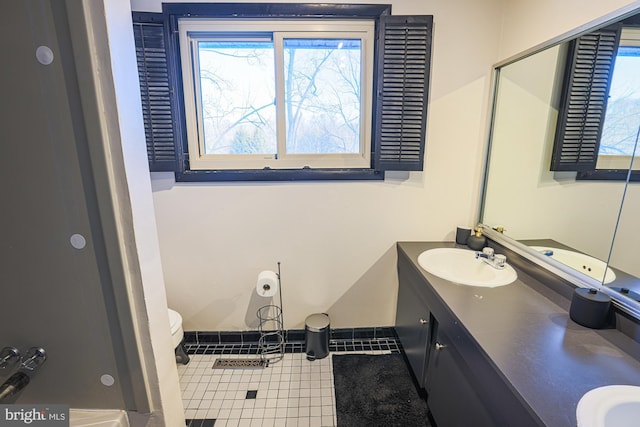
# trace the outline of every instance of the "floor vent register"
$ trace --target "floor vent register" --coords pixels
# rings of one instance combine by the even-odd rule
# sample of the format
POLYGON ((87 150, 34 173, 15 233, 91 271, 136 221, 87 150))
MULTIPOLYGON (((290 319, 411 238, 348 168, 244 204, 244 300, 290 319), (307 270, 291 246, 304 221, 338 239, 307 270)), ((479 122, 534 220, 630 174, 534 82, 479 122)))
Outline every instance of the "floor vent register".
POLYGON ((214 369, 260 369, 268 367, 268 360, 256 359, 226 359, 220 358, 215 360, 214 365, 211 367, 214 369))

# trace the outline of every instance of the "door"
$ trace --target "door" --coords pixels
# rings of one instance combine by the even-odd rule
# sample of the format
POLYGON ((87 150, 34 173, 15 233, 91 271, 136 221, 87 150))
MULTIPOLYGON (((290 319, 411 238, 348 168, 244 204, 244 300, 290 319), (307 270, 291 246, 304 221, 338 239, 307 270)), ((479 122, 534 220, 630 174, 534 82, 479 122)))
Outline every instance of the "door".
POLYGON ((396 323, 396 331, 409 361, 413 372, 420 386, 424 388, 424 378, 428 343, 430 314, 427 306, 414 290, 410 281, 400 271, 399 276, 399 290, 397 306, 396 323))
POLYGON ((497 425, 491 418, 480 397, 483 391, 474 389, 464 372, 462 359, 445 334, 441 331, 436 330, 436 337, 431 344, 431 350, 428 362, 429 379, 425 387, 428 395, 427 402, 434 419, 439 426, 454 427, 481 426, 493 427, 497 425))

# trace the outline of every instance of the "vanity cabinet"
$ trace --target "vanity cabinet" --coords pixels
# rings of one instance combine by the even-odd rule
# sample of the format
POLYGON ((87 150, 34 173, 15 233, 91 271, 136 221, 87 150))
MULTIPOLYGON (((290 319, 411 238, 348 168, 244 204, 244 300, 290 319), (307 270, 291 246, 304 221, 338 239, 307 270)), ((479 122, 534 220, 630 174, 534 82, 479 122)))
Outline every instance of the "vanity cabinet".
POLYGON ((398 308, 396 316, 396 331, 416 379, 421 387, 425 388, 425 374, 427 359, 427 353, 429 349, 429 332, 430 312, 427 304, 422 295, 418 291, 419 284, 409 275, 402 273, 398 295, 398 308))
POLYGON ((415 262, 400 249, 398 253, 398 270, 399 284, 396 320, 396 330, 413 372, 420 386, 426 391, 428 407, 436 423, 442 427, 473 426, 515 426, 519 427, 543 425, 537 417, 495 368, 492 362, 431 285, 415 262))
POLYGON ((399 268, 399 284, 396 321, 396 330, 412 370, 420 386, 426 390, 428 397, 427 402, 436 422, 443 426, 495 426, 481 402, 478 398, 474 389, 469 383, 461 368, 461 359, 453 343, 442 331, 438 331, 438 322, 429 309, 427 291, 424 280, 415 272, 408 268, 399 268))
MULTIPOLYGON (((493 427, 497 425, 478 394, 478 390, 470 382, 464 368, 464 363, 461 356, 454 345, 447 335, 441 331, 435 333, 431 345, 431 350, 427 370, 430 374, 430 379, 425 388, 428 396, 427 402, 433 417, 440 426, 456 426, 493 427)), ((432 323, 432 327, 436 332, 438 325, 435 319, 432 323)))

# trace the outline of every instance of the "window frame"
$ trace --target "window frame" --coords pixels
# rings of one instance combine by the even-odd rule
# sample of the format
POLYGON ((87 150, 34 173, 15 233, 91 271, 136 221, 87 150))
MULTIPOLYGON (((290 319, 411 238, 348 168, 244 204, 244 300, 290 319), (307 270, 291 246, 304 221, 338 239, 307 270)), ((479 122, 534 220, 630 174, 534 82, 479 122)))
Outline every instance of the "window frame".
MULTIPOLYGON (((597 156, 595 171, 610 170, 620 170, 624 171, 628 170, 631 164, 633 164, 633 171, 640 171, 640 153, 635 153, 635 156, 626 154, 622 155, 602 154, 599 152, 597 156), (632 156, 634 158, 632 163, 632 156)), ((634 26, 622 26, 618 48, 633 48, 640 54, 640 27, 634 26)), ((617 52, 615 61, 614 70, 612 74, 612 85, 615 75, 615 68, 617 64, 619 52, 617 52)), ((603 128, 606 123, 607 114, 605 111, 605 119, 603 123, 603 128)), ((637 55, 637 61, 640 61, 640 55, 637 55)))
POLYGON ((271 19, 246 19, 192 18, 178 18, 181 60, 187 139, 191 170, 287 169, 320 168, 342 168, 365 169, 371 166, 374 51, 375 25, 372 20, 345 20, 295 19, 275 21, 271 19), (199 41, 213 39, 215 33, 231 34, 235 32, 242 34, 272 33, 274 46, 277 136, 277 153, 272 156, 261 154, 252 155, 214 154, 204 154, 204 140, 199 80, 198 59, 195 50, 199 41), (310 39, 333 38, 357 39, 361 41, 361 59, 360 68, 361 102, 359 122, 360 133, 359 153, 323 154, 299 154, 286 152, 284 105, 284 74, 283 41, 289 38, 306 38, 310 39))
MULTIPOLYGON (((182 84, 182 73, 179 61, 180 53, 178 21, 181 17, 204 18, 232 18, 236 19, 253 18, 271 19, 284 18, 299 18, 354 19, 374 20, 376 35, 378 35, 379 21, 381 17, 391 15, 391 4, 335 4, 237 3, 163 3, 163 14, 165 18, 165 28, 168 64, 174 99, 184 99, 182 84)), ((176 146, 176 166, 175 175, 176 181, 185 182, 218 181, 255 181, 330 180, 384 180, 385 171, 373 167, 360 169, 348 168, 252 169, 226 170, 222 169, 200 170, 191 169, 186 144, 187 138, 185 121, 184 102, 172 102, 175 120, 176 146)), ((374 48, 374 59, 379 58, 380 40, 376 37, 374 48)), ((376 112, 377 93, 373 92, 373 108, 376 112)), ((374 66, 374 91, 376 91, 377 71, 374 66)), ((372 158, 376 149, 375 144, 372 148, 372 158)))
POLYGON ((150 171, 173 171, 177 182, 239 181, 344 180, 383 180, 385 171, 423 171, 427 137, 426 133, 434 15, 391 15, 391 5, 383 4, 238 3, 162 3, 162 13, 132 12, 144 121, 150 171), (373 20, 375 24, 373 99, 372 112, 371 164, 369 168, 323 168, 240 170, 191 170, 187 147, 178 28, 178 18, 187 16, 194 18, 290 18, 356 19, 373 20))
MULTIPOLYGON (((640 153, 636 153, 633 160, 633 168, 629 173, 629 166, 625 167, 623 165, 632 165, 632 156, 626 155, 597 155, 596 166, 593 171, 582 171, 577 173, 577 180, 627 181, 627 179, 631 182, 640 182, 640 167, 638 163, 640 160, 640 153)), ((640 47, 640 26, 636 25, 622 25, 621 35, 618 47, 625 47, 629 46, 636 47, 640 47)))

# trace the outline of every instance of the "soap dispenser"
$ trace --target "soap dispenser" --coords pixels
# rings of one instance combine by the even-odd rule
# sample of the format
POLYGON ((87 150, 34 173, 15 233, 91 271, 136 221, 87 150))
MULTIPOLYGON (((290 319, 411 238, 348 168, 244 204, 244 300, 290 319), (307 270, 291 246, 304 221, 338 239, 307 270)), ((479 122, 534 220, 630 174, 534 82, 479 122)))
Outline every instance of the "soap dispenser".
POLYGON ((483 249, 486 245, 486 237, 482 233, 482 228, 478 226, 475 228, 475 232, 470 236, 469 236, 467 244, 470 249, 478 251, 483 249))

